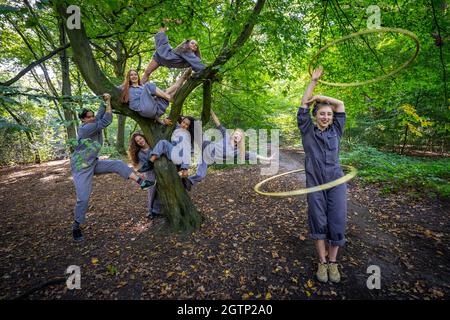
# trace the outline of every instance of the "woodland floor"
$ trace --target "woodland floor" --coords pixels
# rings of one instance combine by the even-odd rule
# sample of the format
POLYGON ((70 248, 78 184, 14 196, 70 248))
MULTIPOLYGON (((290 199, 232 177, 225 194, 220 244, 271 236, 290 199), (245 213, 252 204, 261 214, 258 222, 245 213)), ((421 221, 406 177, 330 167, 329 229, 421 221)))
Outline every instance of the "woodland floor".
MULTIPOLYGON (((24 298, 29 299, 306 299, 450 299, 449 205, 446 201, 435 199, 413 199, 405 194, 380 195, 378 186, 363 185, 356 180, 349 182, 347 243, 338 256, 342 272, 341 284, 321 284, 314 277, 317 262, 312 241, 308 239, 306 196, 275 198, 260 196, 253 191, 253 186, 265 177, 260 176, 261 165, 246 165, 224 170, 210 171, 206 179, 190 191, 196 205, 206 217, 201 229, 190 235, 175 235, 165 232, 165 218, 147 220, 146 192, 139 191, 133 183, 113 174, 95 178, 85 230, 85 241, 80 244, 72 242, 71 229, 75 192, 67 159, 43 164, 0 168, 0 299, 13 299, 53 279, 59 280, 59 284, 47 285, 24 298), (81 267, 81 290, 68 290, 63 279, 65 270, 70 264, 81 267), (366 285, 369 265, 378 265, 381 271, 381 290, 369 290, 366 285)), ((303 154, 298 150, 282 150, 280 164, 282 172, 303 166, 303 154)), ((302 185, 301 176, 292 175, 266 185, 272 190, 290 190, 302 185)))

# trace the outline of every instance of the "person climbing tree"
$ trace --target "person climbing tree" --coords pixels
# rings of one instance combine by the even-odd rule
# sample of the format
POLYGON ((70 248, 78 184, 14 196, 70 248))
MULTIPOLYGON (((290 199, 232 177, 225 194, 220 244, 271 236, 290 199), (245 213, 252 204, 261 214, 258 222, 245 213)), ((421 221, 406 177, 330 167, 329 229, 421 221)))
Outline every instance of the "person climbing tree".
POLYGON ((79 128, 78 133, 78 144, 71 158, 71 168, 76 191, 76 203, 74 215, 75 215, 72 230, 74 241, 80 241, 84 240, 81 229, 81 225, 85 222, 85 218, 92 189, 92 180, 94 175, 110 173, 117 173, 125 179, 131 179, 137 183, 143 191, 155 185, 155 181, 149 181, 139 176, 121 160, 99 160, 98 155, 102 146, 103 142, 102 130, 112 123, 112 110, 110 102, 111 98, 109 94, 104 94, 103 98, 106 104, 106 108, 103 103, 95 116, 91 110, 87 109, 83 109, 79 115, 82 124, 79 128))

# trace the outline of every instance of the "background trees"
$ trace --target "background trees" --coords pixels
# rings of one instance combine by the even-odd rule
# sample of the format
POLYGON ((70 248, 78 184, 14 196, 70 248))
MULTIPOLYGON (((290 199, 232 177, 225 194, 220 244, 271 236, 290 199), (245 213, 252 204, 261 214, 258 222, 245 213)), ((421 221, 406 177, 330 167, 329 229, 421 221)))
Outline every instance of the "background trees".
MULTIPOLYGON (((308 78, 307 67, 313 54, 327 43, 344 35, 367 28, 369 1, 292 1, 275 0, 264 3, 250 36, 226 61, 209 70, 207 77, 211 77, 211 103, 225 124, 245 128, 279 128, 282 134, 281 141, 286 144, 299 144, 295 115, 302 91, 308 78)), ((51 159, 68 152, 68 140, 73 139, 77 123, 74 113, 83 105, 97 105, 92 94, 99 94, 76 63, 77 53, 63 27, 64 21, 55 9, 60 1, 18 1, 9 0, 0 5, 0 58, 1 62, 0 95, 1 164, 33 162, 51 159)), ((363 144, 404 154, 418 151, 445 154, 448 150, 448 51, 448 7, 443 0, 413 1, 377 1, 381 15, 381 26, 402 28, 412 31, 420 38, 421 51, 414 64, 393 78, 366 86, 347 88, 319 86, 318 92, 339 97, 346 102, 349 117, 346 137, 347 145, 363 144)), ((142 70, 148 62, 154 49, 153 36, 165 17, 174 20, 169 25, 169 39, 174 46, 184 39, 194 37, 200 42, 204 63, 212 65, 220 60, 220 54, 238 39, 255 7, 255 1, 86 1, 79 2, 87 39, 95 61, 108 82, 99 81, 105 90, 121 83, 123 71, 132 66, 142 70)), ((320 57, 328 80, 344 82, 373 78, 396 67, 412 54, 413 46, 407 38, 394 34, 357 38, 337 46, 320 57)), ((116 116, 113 124, 106 132, 105 152, 119 157, 132 131, 140 128, 153 137, 169 133, 153 131, 159 129, 143 126, 135 117, 127 118, 116 116)), ((203 111, 203 78, 190 83, 170 115, 189 114, 207 121, 208 113, 203 111)), ((161 88, 172 84, 180 71, 161 68, 151 76, 161 88)), ((130 116, 125 107, 116 106, 117 112, 130 116)))

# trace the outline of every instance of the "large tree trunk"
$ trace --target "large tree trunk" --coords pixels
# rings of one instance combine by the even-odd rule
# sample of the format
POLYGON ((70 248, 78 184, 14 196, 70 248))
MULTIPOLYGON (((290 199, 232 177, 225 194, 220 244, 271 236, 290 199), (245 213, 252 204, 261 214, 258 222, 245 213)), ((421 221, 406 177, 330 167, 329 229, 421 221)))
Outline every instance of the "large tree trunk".
MULTIPOLYGON (((185 190, 182 184, 175 165, 163 157, 154 163, 157 182, 157 191, 161 201, 165 209, 166 216, 172 231, 192 231, 200 227, 203 218, 194 205, 191 199, 185 190)), ((146 120, 147 121, 140 121, 139 124, 143 132, 146 137, 158 137, 162 136, 162 131, 160 126, 157 127, 151 123, 154 122, 146 120)))
MULTIPOLYGON (((115 76, 119 79, 124 76, 127 57, 123 53, 123 46, 120 41, 116 41, 114 49, 116 56, 116 60, 111 62, 113 63, 114 67, 115 76)), ((125 144, 125 135, 126 115, 119 114, 117 119, 118 121, 118 127, 116 141, 116 148, 119 154, 126 155, 125 144)))
MULTIPOLYGON (((139 124, 150 144, 153 145, 161 139, 170 139, 170 135, 174 128, 174 125, 164 130, 162 126, 149 119, 140 116, 119 101, 120 92, 101 70, 94 58, 85 30, 83 23, 81 23, 81 29, 66 30, 73 50, 73 58, 90 89, 99 95, 105 92, 111 93, 112 99, 112 105, 115 112, 131 117, 139 124)), ((173 231, 187 231, 194 230, 199 227, 202 220, 202 216, 195 207, 187 193, 183 187, 175 166, 163 157, 155 163, 155 171, 157 178, 157 189, 170 226, 173 231)), ((228 43, 229 37, 227 37, 221 53, 216 61, 195 77, 191 77, 176 94, 173 101, 169 118, 178 119, 184 102, 188 95, 199 85, 206 81, 211 81, 219 71, 221 66, 227 62, 233 55, 248 39, 264 4, 265 0, 258 0, 241 33, 233 44, 228 43)), ((53 0, 57 13, 66 21, 69 16, 66 12, 67 5, 64 0, 53 0)))
MULTIPOLYGON (((112 97, 112 106, 115 111, 131 117, 138 122, 149 142, 153 145, 163 137, 160 125, 146 118, 140 116, 119 101, 120 91, 111 82, 100 69, 94 58, 83 24, 80 30, 74 29, 72 30, 65 28, 73 49, 73 59, 89 87, 98 95, 108 92, 112 97)), ((172 231, 188 231, 196 229, 200 226, 202 219, 200 212, 196 209, 190 198, 184 189, 175 166, 164 158, 160 159, 155 166, 155 171, 157 178, 157 190, 172 231)), ((56 5, 56 9, 60 16, 66 21, 68 16, 66 9, 67 5, 62 1, 55 1, 56 5)))
POLYGON ((117 118, 118 120, 118 128, 117 133, 116 148, 119 153, 119 154, 126 155, 125 144, 125 130, 126 120, 126 116, 119 114, 117 118))
MULTIPOLYGON (((70 78, 69 67, 69 60, 67 55, 67 51, 64 49, 60 54, 60 58, 62 77, 62 96, 71 96, 72 94, 70 78)), ((66 124, 66 128, 67 140, 76 139, 76 127, 74 122, 76 118, 75 114, 67 103, 63 102, 62 104, 64 115, 65 120, 70 122, 70 124, 66 124)), ((59 18, 60 44, 63 48, 67 43, 65 34, 64 23, 62 19, 59 18)), ((70 152, 74 151, 72 145, 70 148, 70 152)))

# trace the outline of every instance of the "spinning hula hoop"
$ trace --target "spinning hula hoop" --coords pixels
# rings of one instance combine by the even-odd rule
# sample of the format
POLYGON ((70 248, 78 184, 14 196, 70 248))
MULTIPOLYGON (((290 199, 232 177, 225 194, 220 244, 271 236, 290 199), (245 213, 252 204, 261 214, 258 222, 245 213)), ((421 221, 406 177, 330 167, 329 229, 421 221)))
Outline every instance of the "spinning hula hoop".
POLYGON ((398 28, 379 28, 377 29, 369 29, 361 31, 345 36, 334 41, 319 50, 313 57, 310 62, 308 66, 308 71, 311 76, 312 74, 312 68, 313 62, 315 62, 320 54, 325 51, 329 48, 337 44, 345 41, 352 38, 366 34, 377 33, 385 33, 390 32, 399 33, 407 36, 415 42, 416 46, 416 50, 412 57, 403 64, 398 68, 385 75, 366 81, 346 83, 334 83, 318 79, 318 82, 331 86, 346 87, 359 86, 376 82, 383 80, 396 74, 403 69, 407 67, 414 61, 417 56, 419 52, 420 47, 420 43, 418 37, 413 33, 407 30, 398 28))
POLYGON ((264 192, 260 190, 261 186, 267 182, 276 178, 293 173, 298 172, 302 172, 306 169, 299 169, 287 172, 271 177, 260 182, 254 187, 254 191, 259 194, 268 196, 281 197, 299 195, 305 194, 313 192, 325 190, 336 186, 345 183, 357 175, 357 171, 354 167, 347 165, 341 165, 341 167, 344 167, 350 170, 350 172, 342 177, 333 181, 320 185, 314 187, 299 189, 291 191, 281 192, 264 192))

